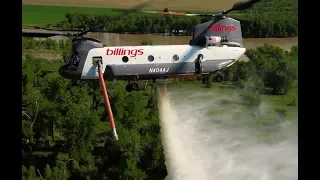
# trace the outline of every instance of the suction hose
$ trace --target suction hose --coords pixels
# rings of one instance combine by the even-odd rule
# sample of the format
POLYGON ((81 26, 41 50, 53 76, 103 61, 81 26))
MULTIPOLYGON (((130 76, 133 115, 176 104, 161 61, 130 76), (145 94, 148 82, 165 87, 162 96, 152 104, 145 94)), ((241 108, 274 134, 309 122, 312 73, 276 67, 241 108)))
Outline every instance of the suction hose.
POLYGON ((98 66, 99 78, 101 85, 103 94, 106 107, 107 108, 110 121, 111 127, 113 132, 113 136, 114 136, 116 140, 118 140, 118 136, 116 131, 115 122, 114 124, 114 119, 110 103, 106 87, 102 71, 103 71, 101 59, 97 61, 98 66))

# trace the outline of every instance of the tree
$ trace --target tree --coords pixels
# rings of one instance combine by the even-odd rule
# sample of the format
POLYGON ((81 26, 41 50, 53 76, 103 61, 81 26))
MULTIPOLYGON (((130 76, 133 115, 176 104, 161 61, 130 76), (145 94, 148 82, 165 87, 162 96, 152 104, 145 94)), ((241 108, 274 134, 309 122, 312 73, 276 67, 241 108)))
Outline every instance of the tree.
POLYGON ((141 45, 152 45, 153 43, 153 41, 151 40, 142 40, 140 41, 141 45))
MULTIPOLYGON (((292 51, 289 53, 278 47, 270 45, 265 44, 264 46, 258 47, 255 49, 248 50, 247 55, 252 62, 255 66, 257 70, 256 73, 263 81, 266 86, 272 88, 275 94, 283 93, 287 93, 291 88, 293 83, 297 78, 298 69, 297 68, 297 47, 292 47, 292 51)), ((248 72, 250 71, 245 71, 248 72)))
POLYGON ((67 163, 68 163, 73 159, 69 159, 68 155, 63 153, 58 153, 57 157, 56 158, 56 163, 53 169, 52 174, 52 180, 67 180, 70 176, 69 172, 67 168, 67 163))
POLYGON ((59 39, 59 44, 58 44, 60 52, 61 51, 63 51, 65 47, 65 42, 62 38, 60 41, 59 39))
POLYGON ((261 78, 255 74, 254 74, 250 76, 249 76, 247 80, 246 81, 244 80, 240 80, 239 83, 239 87, 243 88, 245 91, 250 92, 256 93, 257 92, 261 92, 263 90, 264 86, 263 82, 261 78))
POLYGON ((141 170, 137 168, 137 163, 135 159, 133 154, 129 152, 128 152, 124 154, 125 156, 125 168, 122 175, 120 176, 120 180, 127 180, 131 179, 136 180, 143 180, 147 178, 146 174, 141 170))
POLYGON ((79 161, 89 162, 91 157, 89 152, 93 149, 93 139, 95 136, 97 123, 99 119, 98 115, 94 112, 90 110, 90 106, 86 106, 82 104, 70 103, 67 111, 66 116, 63 121, 63 127, 62 131, 66 141, 66 144, 69 150, 71 157, 79 161))
POLYGON ((28 172, 28 168, 27 170, 26 166, 22 165, 22 180, 27 180, 28 172))
POLYGON ((47 180, 51 180, 52 178, 52 172, 50 167, 49 164, 46 164, 44 172, 44 178, 47 180))
POLYGON ((29 180, 37 180, 38 179, 36 175, 36 171, 34 166, 32 164, 29 168, 27 178, 29 180))
POLYGON ((67 62, 69 57, 70 57, 72 51, 71 47, 72 49, 72 42, 69 38, 68 40, 66 40, 64 44, 64 48, 62 52, 62 55, 64 62, 67 62))

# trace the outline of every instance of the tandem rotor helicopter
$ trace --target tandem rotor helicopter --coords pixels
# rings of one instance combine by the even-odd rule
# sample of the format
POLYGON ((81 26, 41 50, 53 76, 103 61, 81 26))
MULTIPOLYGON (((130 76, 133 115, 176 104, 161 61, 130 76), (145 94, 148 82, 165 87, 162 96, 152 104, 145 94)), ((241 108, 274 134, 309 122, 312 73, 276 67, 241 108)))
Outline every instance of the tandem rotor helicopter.
MULTIPOLYGON (((100 81, 114 137, 118 140, 112 112, 105 83, 105 80, 109 81, 116 80, 128 80, 128 85, 124 88, 129 92, 136 90, 141 90, 139 80, 151 80, 155 83, 164 83, 170 78, 186 78, 203 77, 202 83, 208 83, 210 74, 216 74, 216 80, 221 81, 220 71, 232 65, 244 54, 246 50, 243 46, 243 41, 240 21, 226 16, 229 12, 241 10, 245 10, 261 0, 251 0, 251 1, 235 3, 232 8, 217 14, 190 14, 166 12, 148 11, 141 11, 147 13, 152 13, 166 15, 189 16, 207 16, 212 17, 212 20, 195 26, 193 37, 187 45, 167 45, 145 46, 104 46, 102 42, 96 39, 84 37, 85 33, 102 26, 98 26, 77 34, 73 34, 56 31, 35 32, 26 30, 22 32, 22 36, 33 37, 73 36, 72 43, 72 52, 67 63, 59 68, 59 73, 63 78, 75 80, 95 80, 100 79, 100 81)), ((141 8, 146 4, 144 2, 132 10, 141 8)))

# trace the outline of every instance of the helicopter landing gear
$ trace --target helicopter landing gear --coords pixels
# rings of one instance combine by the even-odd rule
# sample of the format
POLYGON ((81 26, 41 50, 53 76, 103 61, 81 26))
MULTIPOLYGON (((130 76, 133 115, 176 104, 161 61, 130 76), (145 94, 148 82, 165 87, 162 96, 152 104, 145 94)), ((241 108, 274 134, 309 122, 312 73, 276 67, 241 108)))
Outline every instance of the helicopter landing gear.
POLYGON ((133 90, 138 91, 142 90, 141 89, 140 86, 138 82, 134 81, 134 82, 129 83, 125 88, 127 92, 132 92, 133 90))
POLYGON ((204 84, 208 84, 209 82, 209 76, 206 76, 202 78, 202 83, 204 84))
POLYGON ((132 84, 128 84, 125 88, 126 91, 128 92, 132 92, 134 90, 132 86, 130 85, 132 84))
POLYGON ((221 74, 217 73, 215 77, 215 80, 218 82, 222 82, 223 80, 223 76, 221 74))
MULTIPOLYGON (((217 74, 213 80, 212 78, 212 81, 221 82, 223 81, 223 76, 221 74, 217 74)), ((206 76, 202 78, 202 84, 208 84, 209 82, 209 78, 210 77, 206 76)))
POLYGON ((134 80, 130 80, 129 79, 128 84, 125 88, 127 92, 132 92, 133 90, 137 91, 141 91, 142 90, 138 81, 138 77, 135 77, 134 80))
POLYGON ((195 73, 198 74, 202 74, 203 71, 201 61, 203 59, 203 55, 201 54, 199 54, 195 62, 195 73))

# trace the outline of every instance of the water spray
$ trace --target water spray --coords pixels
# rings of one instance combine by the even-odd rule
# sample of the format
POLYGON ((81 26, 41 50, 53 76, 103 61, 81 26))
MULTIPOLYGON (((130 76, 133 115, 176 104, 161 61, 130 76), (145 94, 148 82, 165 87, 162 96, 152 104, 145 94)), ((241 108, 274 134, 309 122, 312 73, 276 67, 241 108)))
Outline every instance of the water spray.
MULTIPOLYGON (((237 122, 242 121, 248 117, 244 115, 240 117, 237 113, 242 110, 237 106, 231 109, 223 106, 218 102, 227 99, 231 101, 237 98, 239 94, 231 95, 233 94, 224 95, 223 93, 212 90, 207 92, 200 92, 189 90, 179 91, 179 93, 172 92, 168 93, 167 88, 165 84, 157 84, 158 104, 161 132, 165 158, 165 163, 168 174, 165 180, 193 180, 197 179, 206 180, 213 180, 217 179, 222 180, 294 180, 298 179, 297 172, 297 140, 288 141, 270 146, 266 144, 256 142, 252 138, 251 130, 246 126, 242 126, 236 125, 237 122), (208 111, 213 110, 220 110, 217 114, 208 116, 208 111), (212 124, 216 121, 220 121, 218 125, 212 124), (215 97, 209 99, 206 97, 215 97), (228 111, 223 110, 228 109, 228 111)), ((288 131, 287 128, 282 131, 288 131)))

